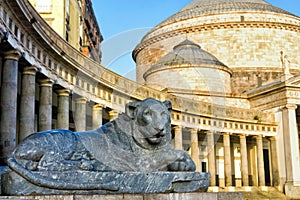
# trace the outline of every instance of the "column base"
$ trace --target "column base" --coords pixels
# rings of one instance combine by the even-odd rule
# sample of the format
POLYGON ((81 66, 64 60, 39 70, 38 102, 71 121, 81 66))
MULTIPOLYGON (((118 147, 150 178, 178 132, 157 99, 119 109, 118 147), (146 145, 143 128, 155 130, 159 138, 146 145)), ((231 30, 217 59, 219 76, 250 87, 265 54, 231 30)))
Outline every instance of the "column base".
POLYGON ((300 199, 300 185, 296 185, 293 183, 286 183, 284 187, 285 193, 286 196, 290 199, 300 199))

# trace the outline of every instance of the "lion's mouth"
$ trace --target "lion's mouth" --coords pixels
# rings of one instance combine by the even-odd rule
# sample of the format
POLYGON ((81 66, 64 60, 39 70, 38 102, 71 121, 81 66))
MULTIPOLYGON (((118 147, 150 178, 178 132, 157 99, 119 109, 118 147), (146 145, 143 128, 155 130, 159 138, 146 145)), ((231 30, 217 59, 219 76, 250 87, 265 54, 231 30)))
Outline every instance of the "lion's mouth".
POLYGON ((149 143, 153 144, 157 144, 161 142, 165 134, 164 134, 161 132, 158 133, 152 137, 147 138, 149 142, 149 143))

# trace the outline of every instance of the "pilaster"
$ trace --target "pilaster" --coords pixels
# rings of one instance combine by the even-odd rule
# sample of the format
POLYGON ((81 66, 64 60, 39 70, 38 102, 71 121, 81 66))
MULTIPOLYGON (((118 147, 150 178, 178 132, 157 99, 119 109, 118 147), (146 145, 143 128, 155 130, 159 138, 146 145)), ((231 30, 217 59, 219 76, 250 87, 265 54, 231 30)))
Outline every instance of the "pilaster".
POLYGON ((223 133, 223 137, 224 153, 224 163, 225 169, 224 167, 225 173, 225 186, 232 186, 232 178, 231 161, 231 156, 230 141, 230 137, 229 133, 223 133))
POLYGON ((39 131, 43 131, 50 130, 52 127, 52 93, 54 81, 50 79, 44 79, 39 81, 40 85, 40 90, 39 109, 39 131))
POLYGON ((211 175, 210 182, 210 186, 216 186, 216 163, 215 148, 214 133, 210 131, 208 131, 207 134, 208 156, 208 171, 211 175))
POLYGON ((262 135, 257 135, 256 137, 257 153, 257 160, 258 176, 258 185, 261 186, 265 186, 265 178, 264 163, 263 148, 263 144, 262 135))
POLYGON ((177 150, 183 150, 183 146, 182 135, 182 126, 175 126, 174 129, 175 136, 174 139, 174 148, 177 150))
POLYGON ((76 99, 75 112, 75 118, 74 116, 76 131, 81 132, 86 131, 86 111, 87 103, 88 99, 84 97, 80 97, 76 99))
POLYGON ((93 106, 92 115, 92 125, 93 129, 95 129, 99 128, 102 124, 102 120, 103 114, 102 115, 103 109, 103 105, 99 104, 97 104, 93 106))
POLYGON ((296 110, 297 106, 295 105, 291 105, 289 104, 284 107, 282 111, 283 130, 284 146, 285 154, 286 172, 287 178, 286 183, 299 186, 300 184, 300 174, 299 153, 299 140, 297 123, 296 118, 296 110))
POLYGON ((247 149, 247 145, 246 136, 244 135, 240 135, 240 143, 241 151, 240 149, 241 161, 241 165, 242 181, 242 185, 245 186, 249 186, 249 181, 248 166, 247 149))
POLYGON ((13 51, 8 51, 4 53, 4 60, 2 70, 2 76, 1 95, 0 100, 1 112, 0 117, 1 115, 0 122, 0 146, 2 147, 0 155, 0 160, 1 164, 5 164, 7 159, 10 155, 16 146, 17 135, 16 131, 17 121, 17 109, 18 77, 18 62, 21 57, 21 52, 17 50, 11 50, 13 51))
POLYGON ((59 129, 63 129, 68 130, 69 128, 69 121, 70 99, 70 90, 68 89, 61 89, 56 91, 58 95, 58 105, 57 122, 57 128, 59 129))
POLYGON ((21 95, 20 106, 20 121, 19 128, 20 126, 19 135, 19 141, 21 141, 28 136, 34 132, 35 104, 35 92, 36 78, 36 74, 38 70, 38 68, 34 66, 27 66, 29 67, 24 67, 22 77, 21 95))
POLYGON ((196 166, 196 171, 198 172, 200 171, 199 154, 198 137, 198 130, 196 129, 191 129, 191 157, 194 162, 196 166))

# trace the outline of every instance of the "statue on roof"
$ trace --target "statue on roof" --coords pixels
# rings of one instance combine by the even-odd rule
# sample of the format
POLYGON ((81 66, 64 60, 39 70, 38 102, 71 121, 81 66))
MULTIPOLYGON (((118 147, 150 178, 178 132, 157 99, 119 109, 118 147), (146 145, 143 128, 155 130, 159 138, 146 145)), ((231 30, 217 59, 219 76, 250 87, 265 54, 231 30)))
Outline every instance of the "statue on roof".
POLYGON ((281 59, 282 67, 285 75, 289 75, 290 73, 290 60, 289 60, 287 55, 282 51, 280 51, 281 57, 280 57, 281 59))

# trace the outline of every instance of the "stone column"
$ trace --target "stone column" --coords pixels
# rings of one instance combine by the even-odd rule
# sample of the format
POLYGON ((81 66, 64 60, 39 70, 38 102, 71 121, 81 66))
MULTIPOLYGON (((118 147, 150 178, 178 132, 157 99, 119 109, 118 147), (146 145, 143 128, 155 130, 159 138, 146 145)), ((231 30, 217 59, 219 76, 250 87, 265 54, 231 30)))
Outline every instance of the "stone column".
POLYGON ((231 156, 230 139, 230 135, 228 133, 224 133, 223 136, 224 154, 224 163, 225 169, 224 167, 225 175, 225 186, 232 186, 232 178, 231 161, 231 156))
POLYGON ((16 130, 17 120, 16 122, 17 116, 17 103, 18 81, 18 61, 21 57, 21 53, 17 50, 13 50, 8 52, 5 52, 4 57, 4 61, 2 71, 2 80, 1 91, 0 104, 1 108, 0 135, 0 144, 1 148, 0 151, 0 164, 2 165, 6 163, 6 159, 9 157, 13 150, 16 146, 16 141, 17 135, 16 130))
POLYGON ((92 115, 92 128, 95 129, 99 128, 102 124, 102 117, 103 105, 99 104, 97 104, 93 106, 92 115))
POLYGON ((116 119, 118 116, 119 114, 120 113, 115 110, 111 110, 110 112, 109 110, 109 120, 112 121, 116 119))
POLYGON ((299 145, 298 130, 296 118, 296 111, 295 113, 297 106, 295 105, 286 105, 282 112, 283 130, 284 147, 285 157, 286 169, 287 181, 286 179, 287 184, 300 184, 300 179, 299 152, 299 145))
POLYGON ((58 95, 58 102, 57 125, 57 129, 62 129, 69 130, 69 121, 70 99, 70 90, 68 89, 61 89, 56 91, 58 95))
POLYGON ((278 155, 277 142, 276 137, 271 137, 269 138, 270 144, 271 159, 272 175, 272 186, 279 186, 280 184, 279 170, 278 159, 278 155))
POLYGON ((177 150, 183 150, 183 146, 182 135, 182 126, 175 126, 174 129, 175 134, 174 141, 174 148, 177 150))
POLYGON ((194 162, 196 166, 196 171, 198 172, 200 171, 199 154, 198 137, 198 130, 196 129, 191 129, 191 157, 194 162))
POLYGON ((215 148, 214 133, 210 131, 208 132, 207 132, 208 154, 208 171, 211 175, 210 184, 210 186, 216 186, 216 167, 215 148))
POLYGON ((249 186, 249 180, 248 167, 248 163, 247 154, 248 156, 247 145, 246 136, 244 135, 240 135, 240 148, 241 164, 242 182, 242 186, 249 186))
POLYGON ((87 98, 83 97, 80 97, 76 99, 75 111, 75 115, 74 120, 75 118, 75 123, 76 131, 81 132, 86 131, 86 114, 87 98))
POLYGON ((259 136, 256 136, 257 153, 257 160, 258 176, 258 185, 261 186, 265 186, 265 178, 264 163, 263 150, 263 146, 262 135, 258 135, 259 136))
POLYGON ((40 86, 40 90, 39 109, 39 131, 42 131, 51 130, 52 126, 52 95, 53 85, 54 81, 50 79, 45 79, 40 81, 39 80, 40 86))
POLYGON ((38 70, 38 68, 34 66, 30 66, 28 67, 24 67, 22 79, 21 93, 20 106, 20 114, 19 135, 19 141, 21 141, 26 137, 34 132, 34 128, 35 108, 35 95, 36 73, 38 70))

